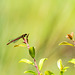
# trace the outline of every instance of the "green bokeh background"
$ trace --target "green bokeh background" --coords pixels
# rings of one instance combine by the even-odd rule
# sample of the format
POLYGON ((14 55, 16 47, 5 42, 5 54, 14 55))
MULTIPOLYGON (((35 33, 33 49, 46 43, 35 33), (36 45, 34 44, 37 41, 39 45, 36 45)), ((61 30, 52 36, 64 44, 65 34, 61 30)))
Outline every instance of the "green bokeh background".
MULTIPOLYGON (((57 66, 57 60, 61 58, 63 61, 64 66, 68 66, 70 67, 67 72, 64 73, 64 75, 73 75, 75 74, 75 70, 74 65, 68 63, 68 60, 75 57, 75 48, 68 46, 59 46, 58 44, 64 40, 65 42, 66 40, 70 42, 70 41, 65 38, 66 34, 73 32, 75 32, 75 0, 0 0, 0 75, 24 75, 24 73, 23 72, 27 70, 32 70, 36 71, 35 67, 32 67, 34 66, 23 63, 18 63, 20 59, 25 58, 29 59, 32 61, 34 60, 29 56, 28 49, 23 47, 14 48, 14 46, 15 44, 19 44, 23 42, 23 40, 22 39, 15 43, 10 44, 10 45, 7 46, 8 41, 15 38, 16 37, 21 35, 25 33, 29 33, 30 34, 29 38, 29 42, 30 46, 34 46, 36 50, 36 59, 38 63, 40 59, 45 57, 49 59, 44 63, 43 67, 42 72, 44 75, 44 71, 49 70, 55 73, 55 75, 59 75, 59 70, 57 66)), ((32 75, 30 74, 25 74, 28 75, 32 75)))

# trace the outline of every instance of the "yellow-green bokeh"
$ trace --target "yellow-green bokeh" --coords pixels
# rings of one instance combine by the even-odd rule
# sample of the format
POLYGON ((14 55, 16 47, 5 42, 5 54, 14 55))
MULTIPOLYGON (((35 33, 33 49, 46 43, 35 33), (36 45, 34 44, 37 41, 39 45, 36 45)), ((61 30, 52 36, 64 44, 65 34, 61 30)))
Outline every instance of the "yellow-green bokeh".
MULTIPOLYGON (((57 67, 57 60, 61 58, 63 62, 64 65, 69 66, 70 66, 70 70, 69 68, 68 71, 63 74, 66 75, 74 75, 75 69, 72 65, 68 63, 68 60, 75 57, 75 50, 73 47, 67 46, 58 46, 58 44, 64 40, 65 41, 70 41, 65 38, 66 34, 73 32, 75 32, 75 0, 0 0, 0 35, 0 75, 24 75, 23 71, 24 72, 26 70, 32 70, 36 71, 36 70, 33 66, 23 63, 18 63, 20 59, 25 58, 27 58, 33 61, 33 59, 29 56, 27 48, 21 47, 16 48, 12 47, 16 44, 19 44, 23 42, 23 40, 22 39, 15 43, 13 43, 7 46, 8 41, 15 38, 16 37, 21 35, 25 33, 29 33, 30 34, 29 38, 29 42, 30 46, 34 46, 36 50, 36 59, 38 63, 40 59, 45 57, 49 59, 44 63, 44 65, 42 71, 44 74, 44 71, 49 70, 55 73, 55 75, 59 75, 59 70, 57 67)), ((27 75, 29 75, 28 73, 27 75)))

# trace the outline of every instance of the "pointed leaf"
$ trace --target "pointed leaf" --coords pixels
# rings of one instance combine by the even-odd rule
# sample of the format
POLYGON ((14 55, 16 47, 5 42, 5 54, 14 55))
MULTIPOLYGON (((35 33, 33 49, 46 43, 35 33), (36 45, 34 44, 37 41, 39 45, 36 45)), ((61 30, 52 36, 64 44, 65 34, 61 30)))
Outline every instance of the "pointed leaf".
POLYGON ((44 58, 40 60, 39 65, 39 70, 41 71, 44 61, 48 59, 46 58, 44 58))
POLYGON ((75 64, 75 59, 72 59, 68 62, 75 64))
POLYGON ((57 62, 57 65, 61 72, 63 69, 62 60, 60 58, 57 62))
POLYGON ((63 72, 68 71, 66 70, 70 67, 64 67, 63 72))
POLYGON ((45 71, 45 75, 53 75, 55 74, 50 71, 45 71))
POLYGON ((18 62, 20 63, 21 62, 27 63, 33 65, 34 65, 34 63, 27 59, 22 59, 18 62))
POLYGON ((25 47, 25 45, 19 44, 14 46, 15 47, 20 47, 18 46, 25 47))
POLYGON ((36 57, 35 56, 35 48, 34 47, 30 47, 29 49, 29 53, 32 58, 36 57))
POLYGON ((65 41, 62 42, 58 45, 67 45, 74 46, 74 45, 65 41))
POLYGON ((36 75, 38 74, 33 71, 29 70, 30 71, 26 71, 23 73, 30 73, 36 75))

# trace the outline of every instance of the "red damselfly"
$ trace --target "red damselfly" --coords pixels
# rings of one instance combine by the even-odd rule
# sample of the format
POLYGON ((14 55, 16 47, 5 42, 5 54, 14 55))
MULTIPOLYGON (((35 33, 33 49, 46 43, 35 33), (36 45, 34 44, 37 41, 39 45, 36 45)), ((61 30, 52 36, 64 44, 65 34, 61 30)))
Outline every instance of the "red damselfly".
POLYGON ((21 38, 23 38, 28 34, 24 34, 20 36, 13 40, 12 40, 6 44, 9 45, 11 43, 16 41, 20 39, 21 38))

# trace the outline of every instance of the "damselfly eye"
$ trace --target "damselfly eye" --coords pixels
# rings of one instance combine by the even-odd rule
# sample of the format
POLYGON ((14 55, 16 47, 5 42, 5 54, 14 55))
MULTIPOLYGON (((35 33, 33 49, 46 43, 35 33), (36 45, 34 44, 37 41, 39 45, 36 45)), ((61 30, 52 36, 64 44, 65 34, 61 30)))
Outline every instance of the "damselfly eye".
POLYGON ((24 34, 22 36, 24 37, 28 34, 24 34))

